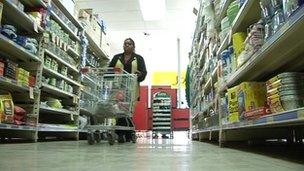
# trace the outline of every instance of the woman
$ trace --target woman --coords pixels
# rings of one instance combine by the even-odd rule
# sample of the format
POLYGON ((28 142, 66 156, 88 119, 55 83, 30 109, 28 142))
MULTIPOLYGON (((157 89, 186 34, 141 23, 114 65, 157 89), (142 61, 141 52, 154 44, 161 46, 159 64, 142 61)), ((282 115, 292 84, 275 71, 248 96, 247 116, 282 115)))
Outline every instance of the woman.
MULTIPOLYGON (((135 96, 136 100, 139 100, 139 85, 145 78, 147 74, 144 58, 141 56, 135 53, 135 43, 131 38, 127 38, 124 42, 123 48, 125 53, 121 53, 114 56, 109 65, 109 67, 114 67, 123 69, 129 73, 136 74, 138 83, 136 87, 136 94, 135 96)), ((118 118, 116 122, 117 122, 116 125, 121 126, 133 126, 131 121, 130 119, 122 118, 118 118)), ((123 135, 125 135, 126 140, 129 141, 131 140, 131 134, 133 134, 129 131, 116 131, 120 138, 119 139, 120 142, 123 142, 123 135)))

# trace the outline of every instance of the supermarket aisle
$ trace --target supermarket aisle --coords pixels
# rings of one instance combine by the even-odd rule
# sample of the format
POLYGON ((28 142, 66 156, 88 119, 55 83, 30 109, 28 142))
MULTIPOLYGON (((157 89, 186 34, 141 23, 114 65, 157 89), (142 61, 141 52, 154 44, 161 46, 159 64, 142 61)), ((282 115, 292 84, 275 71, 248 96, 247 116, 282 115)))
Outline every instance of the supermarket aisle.
POLYGON ((198 142, 192 142, 186 141, 178 143, 171 140, 148 140, 142 139, 136 144, 117 144, 110 146, 106 143, 91 146, 87 145, 87 141, 50 142, 23 144, 14 144, 0 145, 0 170, 45 170, 133 170, 161 170, 159 171, 170 170, 174 171, 183 170, 206 170, 210 171, 217 170, 265 170, 269 171, 304 170, 304 165, 253 153, 246 152, 234 149, 220 148, 215 145, 198 142))

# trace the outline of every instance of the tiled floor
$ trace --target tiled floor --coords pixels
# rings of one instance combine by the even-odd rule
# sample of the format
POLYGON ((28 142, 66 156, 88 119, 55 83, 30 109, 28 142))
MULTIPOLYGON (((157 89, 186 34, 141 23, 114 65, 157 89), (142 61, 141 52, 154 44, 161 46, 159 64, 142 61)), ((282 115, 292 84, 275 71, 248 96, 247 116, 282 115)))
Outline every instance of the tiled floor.
POLYGON ((295 170, 304 171, 304 163, 291 161, 277 157, 241 149, 235 148, 220 148, 215 144, 211 144, 199 142, 192 142, 188 140, 162 140, 138 139, 138 143, 134 144, 133 143, 117 144, 111 147, 108 143, 104 142, 90 146, 86 141, 71 141, 49 142, 14 144, 0 144, 0 171, 18 170, 22 171, 51 170, 61 170, 68 171, 73 170, 90 171, 94 170, 103 171, 107 170, 132 171, 163 171, 168 170, 177 171, 182 170, 231 171, 239 170, 258 171, 284 171, 295 170))

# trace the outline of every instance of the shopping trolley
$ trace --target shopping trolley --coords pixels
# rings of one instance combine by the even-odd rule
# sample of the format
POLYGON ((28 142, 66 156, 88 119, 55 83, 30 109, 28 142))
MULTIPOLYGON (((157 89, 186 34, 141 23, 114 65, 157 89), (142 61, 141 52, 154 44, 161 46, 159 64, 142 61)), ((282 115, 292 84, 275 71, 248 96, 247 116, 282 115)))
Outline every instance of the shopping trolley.
POLYGON ((118 68, 92 68, 86 67, 81 69, 83 76, 89 78, 94 81, 94 89, 96 93, 97 99, 94 103, 91 103, 92 112, 91 119, 91 123, 84 127, 88 130, 87 137, 88 143, 91 145, 95 143, 95 140, 98 144, 102 139, 107 139, 110 145, 114 144, 116 139, 117 141, 122 143, 126 141, 126 131, 130 137, 130 141, 136 143, 136 138, 134 125, 131 118, 132 116, 136 100, 136 94, 137 76, 134 74, 130 74, 123 70, 118 68), (118 119, 125 119, 127 125, 121 126, 117 126, 114 122, 118 119))

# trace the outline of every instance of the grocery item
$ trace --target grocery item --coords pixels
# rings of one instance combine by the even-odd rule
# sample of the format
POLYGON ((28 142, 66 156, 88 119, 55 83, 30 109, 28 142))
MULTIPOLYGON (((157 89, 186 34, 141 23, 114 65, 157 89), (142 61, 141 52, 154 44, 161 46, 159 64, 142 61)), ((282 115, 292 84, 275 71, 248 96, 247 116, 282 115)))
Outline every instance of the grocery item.
POLYGON ((244 32, 238 32, 232 35, 233 47, 236 57, 239 56, 244 49, 245 48, 244 43, 246 39, 247 34, 244 32))
POLYGON ((291 72, 288 72, 277 75, 266 82, 267 88, 267 101, 270 107, 271 111, 271 112, 276 113, 294 109, 299 108, 304 106, 304 86, 303 82, 304 78, 304 74, 302 73, 291 72))
POLYGON ((263 18, 267 19, 265 20, 269 20, 273 17, 274 13, 274 8, 270 0, 260 0, 260 5, 262 10, 262 14, 263 18))
MULTIPOLYGON (((250 112, 261 108, 267 107, 266 90, 266 86, 264 82, 243 82, 237 87, 238 105, 238 112, 242 120, 245 119, 245 114, 246 112, 250 112)), ((263 114, 262 112, 261 115, 263 114)))
POLYGON ((297 0, 283 0, 283 9, 285 17, 286 18, 290 17, 299 7, 301 2, 297 0))
POLYGON ((17 76, 18 64, 17 64, 14 62, 8 59, 5 60, 4 76, 11 79, 16 80, 17 78, 17 76))
POLYGON ((53 108, 60 109, 64 108, 63 107, 60 100, 58 99, 53 98, 49 97, 48 96, 46 104, 50 107, 53 108))
POLYGON ((238 98, 237 93, 238 87, 236 86, 232 88, 229 88, 228 91, 228 98, 229 114, 229 121, 230 123, 237 122, 239 121, 238 104, 238 98))
POLYGON ((232 24, 238 13, 240 9, 240 1, 238 0, 236 0, 232 2, 229 6, 227 10, 227 16, 229 20, 230 23, 232 24))
POLYGON ((3 3, 1 1, 0 4, 0 26, 2 22, 1 23, 2 19, 3 7, 3 3))
POLYGON ((27 123, 26 122, 26 114, 27 114, 25 110, 24 109, 20 107, 15 105, 14 108, 14 114, 13 119, 15 124, 19 125, 27 123))
POLYGON ((4 70, 5 66, 4 62, 1 61, 1 57, 0 60, 0 76, 1 78, 4 74, 4 70))
POLYGON ((4 95, 0 95, 0 124, 1 122, 4 123, 13 123, 14 109, 14 105, 11 94, 2 94, 4 95))

